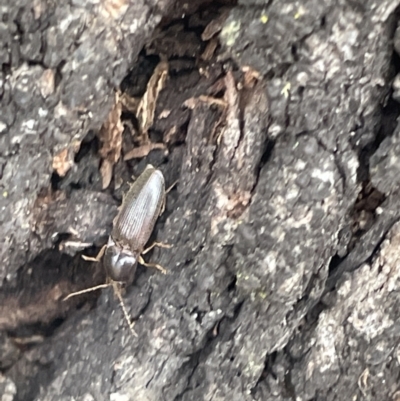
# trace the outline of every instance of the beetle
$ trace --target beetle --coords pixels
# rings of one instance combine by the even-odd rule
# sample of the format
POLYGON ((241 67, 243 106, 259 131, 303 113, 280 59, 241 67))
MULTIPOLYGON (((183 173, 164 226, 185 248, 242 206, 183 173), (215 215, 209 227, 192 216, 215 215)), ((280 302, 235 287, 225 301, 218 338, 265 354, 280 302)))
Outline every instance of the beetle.
POLYGON ((165 268, 157 264, 146 263, 142 256, 156 246, 167 248, 171 245, 155 242, 149 248, 144 249, 151 235, 157 220, 164 210, 166 194, 164 177, 161 171, 149 164, 136 180, 125 195, 118 213, 113 222, 113 227, 107 243, 95 258, 83 256, 84 260, 99 262, 104 256, 103 263, 110 283, 104 284, 69 294, 64 300, 81 294, 110 286, 113 286, 114 290, 120 301, 122 309, 131 329, 132 333, 136 335, 121 296, 120 287, 128 285, 133 282, 138 263, 145 266, 154 267, 166 274, 165 268))
POLYGON ((160 170, 155 169, 152 165, 148 165, 143 172, 131 186, 124 198, 122 205, 113 223, 113 228, 105 249, 104 263, 107 274, 111 280, 130 284, 133 280, 138 262, 143 265, 155 267, 166 273, 162 267, 156 264, 149 264, 144 261, 141 255, 146 253, 155 246, 166 246, 163 244, 155 243, 149 248, 143 250, 149 239, 159 215, 163 212, 165 204, 165 183, 163 175, 160 170))

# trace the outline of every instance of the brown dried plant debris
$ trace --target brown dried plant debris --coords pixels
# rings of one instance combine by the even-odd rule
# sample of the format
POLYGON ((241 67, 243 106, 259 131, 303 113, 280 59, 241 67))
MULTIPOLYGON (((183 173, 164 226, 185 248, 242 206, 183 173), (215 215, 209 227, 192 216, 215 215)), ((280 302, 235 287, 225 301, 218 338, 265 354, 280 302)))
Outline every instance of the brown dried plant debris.
POLYGON ((214 38, 212 38, 207 44, 207 45, 201 56, 200 56, 203 61, 210 61, 214 56, 214 55, 219 43, 218 39, 214 38))
POLYGON ((261 76, 260 72, 256 70, 249 66, 243 66, 242 69, 243 75, 244 73, 243 80, 243 86, 244 88, 249 89, 253 88, 261 78, 261 76))
POLYGON ((165 145, 162 143, 155 143, 149 142, 149 143, 141 145, 141 146, 133 148, 133 149, 124 155, 124 161, 127 161, 133 159, 143 158, 147 156, 152 150, 159 149, 165 149, 165 145))
POLYGON ((219 40, 217 34, 221 31, 226 19, 229 15, 229 11, 225 9, 225 11, 221 13, 218 17, 212 20, 205 28, 201 36, 202 41, 208 42, 206 48, 200 56, 202 60, 207 61, 211 60, 214 56, 216 50, 219 44, 219 40))
POLYGON ((136 158, 142 158, 148 155, 153 149, 165 149, 165 145, 162 143, 152 143, 149 138, 148 131, 154 122, 156 106, 160 92, 164 89, 168 74, 168 62, 163 60, 156 66, 156 67, 147 85, 146 91, 141 99, 133 98, 124 93, 121 97, 121 101, 123 108, 135 114, 139 123, 139 130, 135 139, 139 144, 139 146, 126 153, 124 157, 124 161, 136 158))
POLYGON ((52 166, 53 170, 61 177, 64 177, 68 171, 69 171, 73 164, 68 154, 69 153, 68 148, 65 148, 58 153, 53 157, 52 166))
POLYGON ((80 147, 80 141, 73 141, 70 147, 65 148, 61 150, 53 156, 52 165, 53 170, 61 177, 64 177, 74 164, 74 158, 80 147))
POLYGON ((220 138, 220 133, 226 121, 226 117, 227 103, 222 99, 210 96, 205 95, 201 95, 198 97, 193 97, 186 100, 183 105, 188 108, 192 110, 196 107, 201 103, 206 104, 210 107, 214 106, 221 110, 218 120, 213 126, 210 132, 209 137, 209 143, 214 143, 216 138, 220 138))
POLYGON ((137 112, 137 116, 140 125, 141 133, 147 136, 148 129, 153 125, 156 106, 158 97, 160 93, 165 86, 166 81, 168 76, 168 62, 163 60, 156 66, 156 67, 147 85, 147 89, 140 102, 138 108, 137 112))
POLYGON ((103 189, 107 188, 111 182, 113 166, 117 163, 121 155, 122 139, 122 135, 124 128, 121 121, 122 105, 120 101, 120 95, 116 92, 114 105, 108 116, 107 120, 104 123, 99 132, 99 138, 101 143, 101 147, 99 151, 102 161, 100 171, 102 178, 102 185, 103 189))
POLYGON ((168 65, 167 61, 161 61, 156 67, 147 85, 146 91, 141 99, 137 99, 130 97, 126 94, 116 93, 114 105, 107 119, 100 130, 99 137, 102 145, 99 152, 102 160, 100 171, 102 178, 102 185, 103 189, 108 187, 112 178, 113 167, 117 163, 121 156, 122 142, 122 136, 124 129, 124 125, 121 119, 122 111, 127 110, 135 114, 139 122, 139 134, 132 130, 137 136, 134 141, 140 144, 130 151, 124 156, 124 160, 129 160, 133 158, 141 158, 147 156, 149 152, 155 149, 161 149, 165 148, 165 144, 155 143, 151 143, 148 134, 149 128, 153 125, 157 100, 160 92, 164 88, 168 73, 168 65))
POLYGON ((207 41, 213 38, 214 37, 221 31, 226 19, 229 15, 229 9, 225 9, 218 17, 209 22, 207 26, 205 28, 201 36, 202 41, 207 41))

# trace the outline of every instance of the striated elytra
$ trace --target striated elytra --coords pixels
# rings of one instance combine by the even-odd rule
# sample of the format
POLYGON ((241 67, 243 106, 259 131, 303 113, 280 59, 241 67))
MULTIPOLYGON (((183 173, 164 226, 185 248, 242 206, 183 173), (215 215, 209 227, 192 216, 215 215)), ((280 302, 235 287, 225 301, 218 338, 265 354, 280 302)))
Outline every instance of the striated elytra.
POLYGON ((154 228, 155 223, 163 210, 165 199, 165 183, 163 175, 160 170, 155 169, 152 165, 148 165, 143 172, 131 186, 129 190, 124 197, 120 210, 113 223, 113 228, 105 250, 104 265, 109 278, 114 281, 129 284, 133 281, 138 262, 145 264, 141 256, 154 228))

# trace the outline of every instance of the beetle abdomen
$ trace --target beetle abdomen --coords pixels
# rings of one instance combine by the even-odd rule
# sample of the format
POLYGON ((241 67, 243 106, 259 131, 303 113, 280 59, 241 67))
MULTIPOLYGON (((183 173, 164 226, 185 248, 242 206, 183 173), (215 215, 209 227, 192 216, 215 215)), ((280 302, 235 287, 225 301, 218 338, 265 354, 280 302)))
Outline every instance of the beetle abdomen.
POLYGON ((115 241, 128 246, 133 251, 141 252, 148 241, 157 219, 159 216, 164 202, 165 194, 165 187, 164 178, 161 172, 149 164, 144 171, 133 184, 125 196, 120 210, 114 222, 113 228, 111 236, 115 241))

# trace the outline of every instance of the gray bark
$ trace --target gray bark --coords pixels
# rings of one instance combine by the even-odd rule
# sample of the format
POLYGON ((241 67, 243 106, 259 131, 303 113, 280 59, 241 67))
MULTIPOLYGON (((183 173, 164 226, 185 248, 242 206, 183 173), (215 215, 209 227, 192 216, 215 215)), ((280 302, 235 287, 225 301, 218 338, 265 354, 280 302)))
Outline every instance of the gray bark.
MULTIPOLYGON (((221 46, 215 58, 199 72, 201 41, 195 34, 196 16, 184 25, 190 34, 167 33, 172 71, 158 102, 156 116, 168 109, 167 117, 157 119, 152 129, 165 134, 175 127, 178 132, 166 158, 158 152, 131 166, 136 174, 147 162, 158 163, 168 183, 179 182, 167 197, 167 208, 157 225, 154 237, 174 247, 154 251, 150 258, 168 269, 168 275, 142 268, 123 296, 139 337, 133 338, 111 289, 102 291, 94 308, 75 309, 83 300, 64 305, 60 299, 69 291, 105 281, 102 270, 79 261, 81 256, 52 250, 54 233, 66 233, 72 224, 81 241, 100 245, 109 231, 117 208, 112 195, 100 192, 100 177, 95 167, 90 181, 83 173, 97 162, 95 153, 85 157, 63 181, 66 197, 48 199, 42 191, 50 186, 52 154, 81 140, 89 129, 98 129, 111 108, 113 88, 118 85, 162 18, 179 9, 166 4, 130 3, 112 20, 106 18, 100 6, 76 5, 41 8, 31 12, 27 5, 11 6, 1 39, 7 49, 9 72, 3 72, 1 108, 2 134, 2 246, 0 327, 5 330, 0 360, 5 370, 0 385, 12 400, 294 400, 397 399, 399 366, 399 214, 398 105, 390 96, 398 62, 394 53, 399 1, 282 1, 241 2, 230 9, 219 36, 221 46), (48 325, 58 318, 67 318, 51 335, 32 348, 16 347, 9 337, 22 337, 27 325, 48 325), (57 83, 49 96, 42 96, 43 73, 54 69, 57 83), (198 100, 201 95, 215 96, 222 84, 226 108, 198 100), (253 85, 239 87, 246 66, 258 72, 253 85), (195 98, 192 109, 182 106, 188 98, 195 98), (79 270, 74 276, 69 265, 79 270)), ((153 51, 159 54, 166 42, 152 41, 153 51)), ((131 170, 121 163, 122 177, 127 178, 131 170)))

